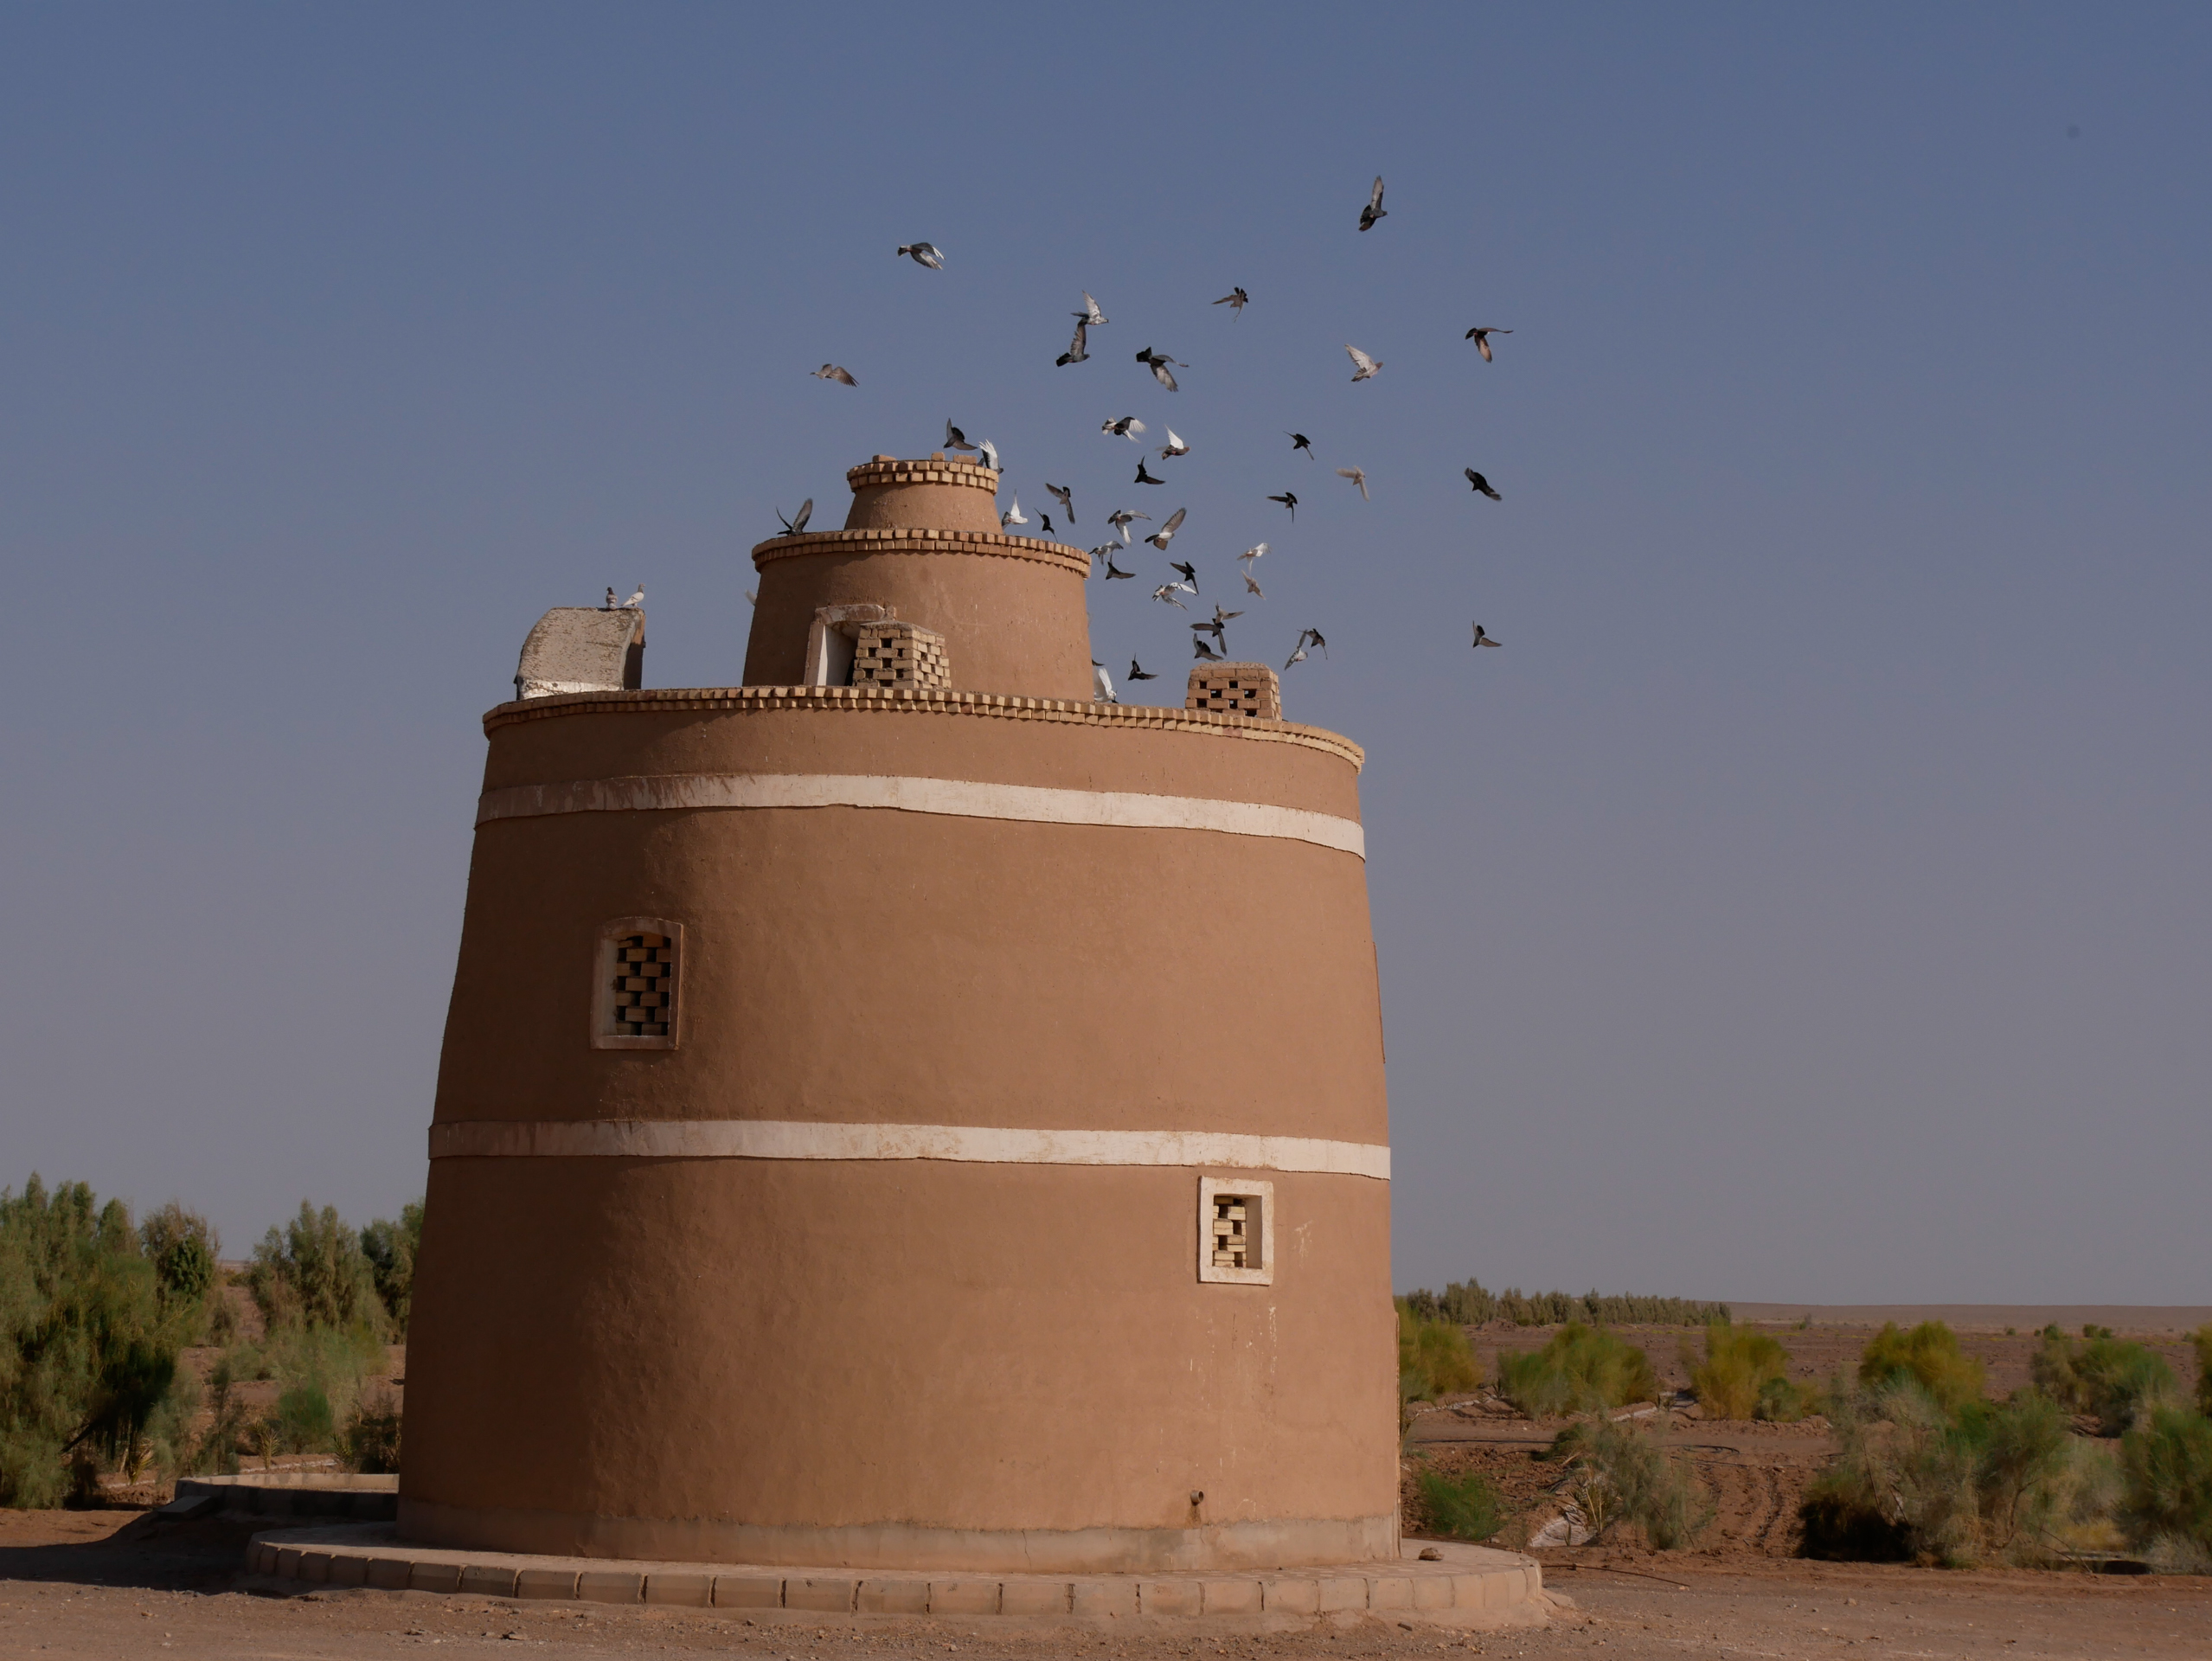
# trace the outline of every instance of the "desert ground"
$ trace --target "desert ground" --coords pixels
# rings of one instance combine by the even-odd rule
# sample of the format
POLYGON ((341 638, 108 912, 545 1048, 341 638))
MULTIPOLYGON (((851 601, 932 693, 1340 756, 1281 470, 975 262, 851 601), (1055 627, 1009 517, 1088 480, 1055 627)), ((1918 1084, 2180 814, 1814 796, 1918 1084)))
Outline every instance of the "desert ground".
MULTIPOLYGON (((743 1620, 697 1611, 490 1601, 405 1593, 317 1590, 246 1576, 240 1567, 251 1525, 227 1519, 166 1524, 142 1510, 158 1494, 115 1492, 108 1510, 0 1512, 0 1655, 333 1658, 337 1661, 446 1648, 541 1644, 578 1657, 733 1652, 773 1661, 894 1656, 1321 1657, 1407 1656, 1446 1651, 1504 1657, 1822 1656, 1858 1647, 1914 1658, 2212 1657, 2212 1579, 2027 1569, 1946 1570, 1905 1566, 1808 1562, 1794 1555, 1797 1498, 1831 1449, 1824 1426, 1705 1421, 1692 1410, 1670 1412, 1663 1435, 1692 1460, 1719 1507, 1715 1524, 1695 1549, 1663 1554, 1611 1544, 1535 1551, 1561 1604, 1548 1626, 1487 1632, 1450 1632, 1364 1617, 1347 1626, 1264 1634, 1214 1630, 1203 1622, 1149 1624, 1140 1630, 787 1614, 743 1620)), ((1417 1461, 1489 1473, 1516 1514, 1497 1544, 1516 1544, 1544 1514, 1557 1469, 1534 1459, 1559 1429, 1471 1399, 1422 1411, 1408 1435, 1407 1479, 1417 1461)), ((1951 1312, 1969 1350, 1984 1357, 1995 1394, 2024 1383, 2036 1324, 2099 1323, 2158 1345, 2186 1382, 2194 1363, 2179 1335, 2212 1311, 2091 1309, 1951 1312)), ((1848 1372, 1882 1319, 1946 1318, 1941 1310, 1739 1309, 1788 1344, 1798 1377, 1848 1372)), ((1619 1328, 1650 1353, 1664 1382, 1684 1382, 1676 1351, 1693 1334, 1677 1328, 1619 1328)), ((1494 1374, 1496 1352, 1541 1347, 1551 1330, 1505 1328, 1473 1334, 1485 1370, 1494 1374)), ((394 1350, 386 1376, 402 1385, 405 1351, 394 1350)))

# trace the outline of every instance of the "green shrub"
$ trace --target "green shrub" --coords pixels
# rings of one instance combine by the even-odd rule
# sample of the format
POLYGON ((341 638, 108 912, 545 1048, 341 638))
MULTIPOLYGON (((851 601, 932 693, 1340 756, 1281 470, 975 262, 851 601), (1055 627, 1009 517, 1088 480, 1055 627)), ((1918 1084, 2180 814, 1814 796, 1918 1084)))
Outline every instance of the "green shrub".
POLYGON ((1456 1480, 1424 1469, 1418 1474, 1417 1485, 1428 1530, 1455 1539, 1478 1543, 1493 1537, 1504 1523, 1504 1512, 1497 1491, 1481 1472, 1470 1472, 1456 1480))
POLYGON ((2085 1329, 2090 1335, 2079 1344, 2048 1336, 2031 1362, 2031 1373, 2038 1387, 2070 1411, 2095 1415, 2100 1436, 2117 1437, 2135 1424, 2148 1408, 2176 1400, 2180 1393, 2170 1368, 2163 1357, 2139 1343, 2113 1338, 2106 1329, 2085 1329))
MULTIPOLYGON (((1704 1360, 1698 1362, 1686 1340, 1681 1346, 1681 1358, 1701 1406, 1717 1417, 1734 1420, 1752 1419, 1766 1401, 1794 1405, 1797 1397, 1786 1391, 1770 1393, 1768 1387, 1778 1382, 1786 1386, 1789 1352, 1779 1340, 1750 1329, 1715 1322, 1706 1328, 1704 1360)), ((1801 1416, 1801 1409, 1784 1416, 1801 1416)))
POLYGON ((270 1331, 295 1326, 320 1326, 362 1332, 381 1340, 388 1324, 370 1261, 362 1251, 360 1234, 343 1224, 334 1206, 319 1211, 303 1200, 298 1216, 281 1231, 272 1227, 258 1245, 245 1279, 270 1331))
POLYGON ((370 1267, 373 1282, 395 1338, 404 1342, 411 1305, 412 1279, 422 1229, 423 1203, 419 1200, 403 1205, 399 1220, 376 1219, 361 1231, 361 1248, 370 1267))
POLYGON ((1759 1420, 1774 1422, 1792 1422, 1803 1419, 1815 1409, 1820 1393, 1817 1387, 1792 1381, 1785 1377, 1770 1377, 1762 1382, 1753 1416, 1759 1420))
POLYGON ((34 1175, 20 1194, 0 1190, 0 1504, 22 1506, 54 1505, 73 1491, 96 1491, 100 1458, 139 1462, 164 1404, 178 1386, 176 1357, 196 1311, 164 1295, 156 1264, 146 1258, 127 1209, 118 1200, 101 1204, 86 1183, 64 1183, 51 1191, 34 1175))
POLYGON ((1448 1322, 1420 1319, 1401 1301, 1398 1309, 1398 1357, 1401 1401, 1433 1400, 1444 1393, 1474 1390, 1482 1382, 1481 1370, 1463 1328, 1448 1322))
POLYGON ((2197 1369, 2195 1397, 2198 1412, 2212 1418, 2212 1324, 2197 1328, 2190 1337, 2195 1352, 2197 1369))
POLYGON ((290 1453, 319 1453, 337 1451, 336 1418, 327 1393, 314 1382, 300 1382, 282 1391, 269 1418, 271 1438, 279 1450, 290 1453))
POLYGON ((399 1472, 403 1420, 400 1408, 388 1391, 381 1393, 374 1402, 357 1403, 341 1439, 341 1450, 349 1467, 359 1472, 394 1474, 399 1472))
POLYGON ((1892 1321, 1866 1346, 1858 1369, 1858 1382, 1863 1388, 1876 1391, 1909 1380, 1947 1413, 1982 1395, 1985 1378, 1982 1363, 1963 1353, 1957 1336, 1945 1323, 1924 1322, 1906 1334, 1892 1321))
POLYGON ((1603 1295, 1594 1291, 1580 1296, 1557 1292, 1526 1294, 1513 1287, 1494 1294, 1472 1279, 1448 1285, 1443 1294, 1424 1288, 1413 1292, 1401 1300, 1422 1319, 1445 1319, 1459 1325, 1478 1326, 1502 1318, 1522 1326, 1559 1325, 1578 1321, 1587 1324, 1702 1325, 1732 1318, 1726 1304, 1636 1294, 1603 1295))
POLYGON ((2158 1406, 2149 1410, 2143 1423, 2122 1438, 2120 1459, 2125 1492, 2119 1516, 2132 1539, 2141 1544, 2169 1539, 2193 1545, 2199 1553, 2212 1552, 2212 1418, 2174 1406, 2158 1406))
POLYGON ((2062 1406, 2031 1386, 1996 1404, 1976 1398, 1949 1410, 1908 1375, 1868 1393, 1839 1392, 1830 1408, 1839 1442, 1838 1456, 1809 1488, 1800 1511, 1804 1555, 1814 1557, 1965 1564, 1992 1554, 2016 1562, 2043 1561, 2061 1544, 2062 1530, 2097 1523, 2111 1503, 2106 1464, 2097 1451, 2071 1437, 2062 1406))
POLYGON ((1640 1529, 1652 1549, 1667 1550, 1690 1544, 1711 1521, 1715 1509, 1693 1480, 1685 1462, 1668 1456, 1656 1436, 1603 1419, 1573 1425, 1559 1435, 1543 1457, 1571 1465, 1579 1477, 1574 1494, 1596 1538, 1602 1539, 1610 1529, 1624 1523, 1640 1529))
POLYGON ((1574 1323, 1553 1336, 1542 1350, 1518 1355, 1499 1355, 1500 1390, 1529 1417, 1617 1408, 1631 1401, 1656 1400, 1657 1377, 1645 1352, 1605 1330, 1574 1323))

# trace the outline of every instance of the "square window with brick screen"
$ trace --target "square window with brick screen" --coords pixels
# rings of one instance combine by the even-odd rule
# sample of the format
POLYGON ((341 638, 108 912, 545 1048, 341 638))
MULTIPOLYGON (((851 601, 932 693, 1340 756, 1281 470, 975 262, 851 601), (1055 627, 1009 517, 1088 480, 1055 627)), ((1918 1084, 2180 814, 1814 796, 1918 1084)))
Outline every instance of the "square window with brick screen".
POLYGON ((635 918, 609 923, 602 932, 597 959, 593 1004, 593 1042, 599 1048, 673 1048, 678 1029, 681 959, 681 928, 663 920, 635 918))
POLYGON ((1232 1284, 1273 1284, 1273 1183, 1249 1179, 1202 1178, 1200 1195, 1199 1279, 1232 1284))

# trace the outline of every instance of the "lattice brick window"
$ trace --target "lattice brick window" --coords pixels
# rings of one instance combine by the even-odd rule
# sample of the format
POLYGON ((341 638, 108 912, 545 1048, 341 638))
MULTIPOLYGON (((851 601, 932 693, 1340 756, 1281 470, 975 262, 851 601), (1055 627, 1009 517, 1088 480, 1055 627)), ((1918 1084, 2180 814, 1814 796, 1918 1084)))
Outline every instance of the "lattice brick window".
POLYGON ((1202 664, 1189 672, 1185 709, 1274 720, 1281 719, 1279 684, 1276 671, 1263 664, 1202 664))
POLYGON ((1201 1282, 1272 1285, 1274 1263, 1273 1183, 1242 1178, 1205 1178, 1200 1180, 1198 1265, 1201 1282))
POLYGON ((950 687, 949 663, 943 636, 909 623, 890 620, 860 624, 856 633, 850 683, 855 686, 895 686, 921 689, 950 687))
POLYGON ((677 1042, 682 960, 682 927, 665 920, 643 917, 615 920, 602 927, 599 944, 593 1004, 593 1042, 596 1049, 673 1049, 677 1042))

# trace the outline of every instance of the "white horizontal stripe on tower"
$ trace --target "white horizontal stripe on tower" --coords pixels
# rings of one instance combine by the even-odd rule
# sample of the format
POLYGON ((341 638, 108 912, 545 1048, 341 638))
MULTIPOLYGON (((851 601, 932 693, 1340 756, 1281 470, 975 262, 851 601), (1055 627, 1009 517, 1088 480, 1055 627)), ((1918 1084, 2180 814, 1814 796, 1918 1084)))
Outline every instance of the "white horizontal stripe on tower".
POLYGON ((1209 1132, 1118 1132, 920 1125, 756 1120, 599 1119, 596 1120, 474 1120, 433 1124, 429 1157, 725 1158, 779 1160, 939 1160, 966 1163, 1246 1169, 1390 1178, 1389 1146, 1315 1138, 1209 1132))
POLYGON ((1144 793, 1090 791, 908 776, 747 773, 689 773, 632 776, 509 787, 484 792, 476 823, 580 812, 823 807, 843 806, 1034 823, 1196 830, 1307 842, 1364 857, 1363 829, 1356 819, 1273 805, 1144 793))

